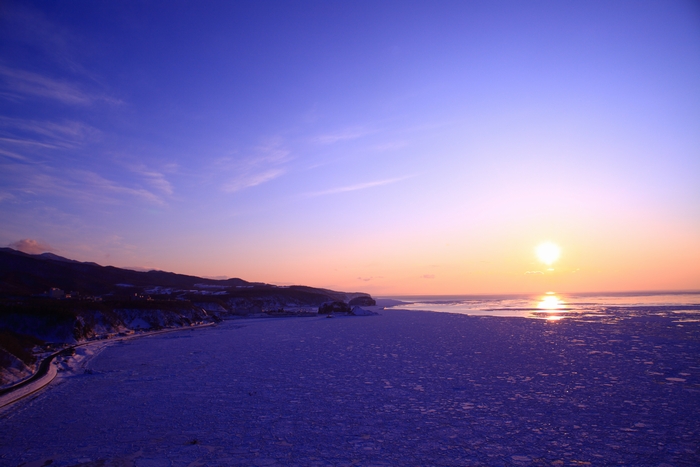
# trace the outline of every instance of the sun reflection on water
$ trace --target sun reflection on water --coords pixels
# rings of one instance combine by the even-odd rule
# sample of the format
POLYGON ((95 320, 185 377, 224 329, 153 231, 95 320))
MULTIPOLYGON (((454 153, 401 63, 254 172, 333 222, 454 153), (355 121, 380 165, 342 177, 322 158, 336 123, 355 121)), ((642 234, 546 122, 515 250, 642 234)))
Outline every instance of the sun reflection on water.
POLYGON ((537 306, 537 313, 541 313, 546 314, 543 318, 550 321, 556 321, 561 320, 564 316, 561 315, 562 312, 566 313, 566 303, 562 300, 553 292, 547 292, 546 295, 541 298, 537 306), (556 315, 549 313, 557 313, 556 315))

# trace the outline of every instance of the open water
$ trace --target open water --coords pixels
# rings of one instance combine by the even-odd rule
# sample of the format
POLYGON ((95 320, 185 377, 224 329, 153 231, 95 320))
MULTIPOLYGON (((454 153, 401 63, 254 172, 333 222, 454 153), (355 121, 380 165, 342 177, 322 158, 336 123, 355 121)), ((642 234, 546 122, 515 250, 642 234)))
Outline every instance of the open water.
POLYGON ((402 309, 444 312, 481 316, 524 317, 554 320, 567 317, 596 316, 605 316, 611 308, 617 311, 626 308, 634 311, 641 309, 655 311, 672 312, 676 309, 685 313, 692 312, 687 308, 700 306, 700 291, 690 292, 619 293, 595 294, 562 294, 551 292, 538 295, 467 295, 445 296, 436 295, 430 296, 401 296, 381 297, 378 303, 402 309))

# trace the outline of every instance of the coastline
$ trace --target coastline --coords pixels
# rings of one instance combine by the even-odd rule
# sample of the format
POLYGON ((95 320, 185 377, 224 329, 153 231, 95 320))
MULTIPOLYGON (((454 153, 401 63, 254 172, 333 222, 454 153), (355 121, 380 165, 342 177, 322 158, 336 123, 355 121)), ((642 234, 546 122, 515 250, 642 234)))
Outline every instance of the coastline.
MULTIPOLYGON (((37 366, 37 371, 29 377, 8 387, 3 388, 0 392, 0 413, 15 403, 43 389, 51 383, 59 373, 55 359, 62 356, 69 360, 73 357, 74 349, 90 349, 87 358, 82 358, 78 365, 84 369, 88 362, 107 347, 122 341, 142 337, 147 337, 169 332, 189 330, 215 325, 217 323, 207 323, 193 326, 166 329, 123 336, 80 343, 67 346, 43 358, 37 366)), ((73 367, 72 362, 68 362, 67 367, 73 367)))

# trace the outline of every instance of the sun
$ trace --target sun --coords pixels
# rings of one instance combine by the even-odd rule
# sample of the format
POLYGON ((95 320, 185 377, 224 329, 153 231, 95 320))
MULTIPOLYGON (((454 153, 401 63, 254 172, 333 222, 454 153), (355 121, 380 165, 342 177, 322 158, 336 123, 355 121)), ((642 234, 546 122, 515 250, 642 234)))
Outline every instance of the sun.
POLYGON ((559 246, 551 242, 544 242, 537 246, 536 250, 536 254, 539 260, 546 265, 550 266, 559 259, 561 254, 561 250, 559 246))

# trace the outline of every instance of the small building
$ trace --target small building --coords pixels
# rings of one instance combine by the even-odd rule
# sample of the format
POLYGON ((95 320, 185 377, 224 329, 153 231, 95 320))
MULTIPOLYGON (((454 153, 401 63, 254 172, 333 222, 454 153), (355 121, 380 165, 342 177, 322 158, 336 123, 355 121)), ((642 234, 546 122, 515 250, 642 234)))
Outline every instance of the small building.
POLYGON ((65 293, 63 290, 54 287, 49 289, 49 290, 46 294, 47 297, 55 299, 61 299, 65 298, 65 293))

